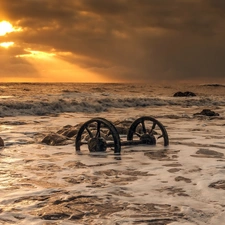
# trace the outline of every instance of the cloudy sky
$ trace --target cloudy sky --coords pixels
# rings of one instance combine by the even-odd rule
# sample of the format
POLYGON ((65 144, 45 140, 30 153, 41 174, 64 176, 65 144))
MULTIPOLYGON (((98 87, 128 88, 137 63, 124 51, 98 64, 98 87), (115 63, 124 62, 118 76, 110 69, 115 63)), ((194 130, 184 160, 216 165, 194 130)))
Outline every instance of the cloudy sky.
POLYGON ((99 82, 138 82, 175 81, 224 82, 225 76, 225 0, 220 0, 0 0, 0 75, 1 81, 39 81, 44 82, 48 81, 99 82))

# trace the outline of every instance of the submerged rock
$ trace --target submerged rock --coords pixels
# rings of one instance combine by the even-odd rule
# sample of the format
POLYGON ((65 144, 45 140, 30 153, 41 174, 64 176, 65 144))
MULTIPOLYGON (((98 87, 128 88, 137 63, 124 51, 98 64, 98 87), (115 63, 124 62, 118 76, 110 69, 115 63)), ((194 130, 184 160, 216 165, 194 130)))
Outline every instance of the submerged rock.
POLYGON ((206 149, 200 149, 195 153, 198 154, 199 154, 212 157, 219 158, 223 157, 225 155, 223 153, 212 150, 206 149))
POLYGON ((67 125, 63 127, 63 128, 58 131, 57 132, 57 133, 70 138, 75 136, 77 133, 79 129, 80 125, 79 126, 75 126, 67 125))
POLYGON ((181 91, 177 92, 172 96, 175 97, 191 97, 196 96, 196 94, 192 92, 188 91, 184 92, 179 92, 181 91))
POLYGON ((225 180, 219 180, 216 182, 214 182, 209 185, 210 188, 221 189, 225 190, 225 180))
POLYGON ((128 133, 129 127, 131 126, 132 122, 133 121, 129 121, 125 120, 121 121, 117 120, 118 121, 114 121, 113 124, 114 124, 116 128, 118 133, 122 135, 123 133, 124 135, 128 133))
POLYGON ((42 143, 44 143, 48 145, 62 145, 69 144, 67 143, 68 141, 67 137, 63 136, 59 134, 53 133, 48 134, 47 137, 46 135, 42 141, 42 143))
POLYGON ((216 83, 211 83, 213 84, 204 84, 203 86, 216 87, 225 87, 225 85, 216 83))
POLYGON ((0 136, 0 147, 4 147, 4 142, 2 138, 0 136))
POLYGON ((192 114, 195 116, 197 115, 198 117, 198 115, 211 116, 219 116, 219 113, 217 113, 209 109, 204 109, 199 113, 192 114))

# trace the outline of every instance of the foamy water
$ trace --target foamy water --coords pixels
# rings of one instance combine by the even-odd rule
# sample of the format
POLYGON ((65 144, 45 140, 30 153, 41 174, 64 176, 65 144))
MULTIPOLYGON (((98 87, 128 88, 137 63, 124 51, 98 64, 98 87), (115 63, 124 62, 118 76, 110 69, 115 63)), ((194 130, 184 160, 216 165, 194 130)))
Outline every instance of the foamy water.
POLYGON ((5 143, 5 148, 1 149, 0 156, 1 165, 0 174, 0 224, 110 224, 114 225, 137 224, 203 225, 208 224, 214 225, 221 224, 225 221, 224 203, 225 181, 224 176, 225 170, 224 163, 225 111, 225 86, 206 86, 202 85, 177 87, 135 84, 1 84, 0 89, 0 135, 5 143), (144 145, 132 146, 122 146, 120 158, 115 158, 113 153, 92 155, 88 153, 76 155, 73 141, 64 146, 52 146, 43 144, 40 140, 49 133, 57 131, 66 125, 75 125, 95 117, 103 117, 111 121, 128 119, 132 120, 145 115, 155 117, 165 126, 169 135, 170 145, 166 147, 159 144, 155 146, 144 145), (196 117, 192 114, 199 112, 206 107, 220 114, 216 117, 196 117), (172 95, 177 91, 193 91, 198 96, 192 97, 177 98, 172 95))
POLYGON ((0 86, 0 98, 1 102, 0 109, 0 116, 36 115, 43 115, 56 114, 66 112, 84 112, 91 113, 108 111, 114 108, 128 108, 159 107, 179 106, 184 107, 189 107, 193 106, 206 107, 225 105, 225 101, 224 97, 225 91, 225 86, 206 86, 202 85, 188 86, 164 86, 137 84, 81 84, 66 83, 46 84, 30 83, 20 84, 8 83, 0 86), (197 96, 193 98, 174 98, 173 94, 178 91, 193 91, 197 96))

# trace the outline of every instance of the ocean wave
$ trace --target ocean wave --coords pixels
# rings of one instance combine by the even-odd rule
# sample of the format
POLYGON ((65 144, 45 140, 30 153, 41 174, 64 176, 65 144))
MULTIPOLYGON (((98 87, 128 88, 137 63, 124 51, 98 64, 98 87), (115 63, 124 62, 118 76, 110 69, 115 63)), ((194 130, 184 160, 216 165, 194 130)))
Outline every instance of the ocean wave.
POLYGON ((193 98, 174 98, 170 97, 166 98, 160 98, 152 97, 148 98, 138 97, 123 97, 118 98, 106 97, 96 98, 95 95, 92 99, 90 96, 85 98, 79 99, 69 98, 49 99, 44 101, 40 100, 26 101, 11 99, 6 101, 0 102, 0 117, 10 116, 27 115, 40 115, 38 116, 53 114, 66 113, 78 113, 82 112, 89 113, 103 112, 108 110, 112 108, 136 108, 149 107, 154 106, 154 107, 177 106, 187 107, 196 106, 210 107, 221 106, 225 106, 225 100, 222 98, 195 97, 193 98))

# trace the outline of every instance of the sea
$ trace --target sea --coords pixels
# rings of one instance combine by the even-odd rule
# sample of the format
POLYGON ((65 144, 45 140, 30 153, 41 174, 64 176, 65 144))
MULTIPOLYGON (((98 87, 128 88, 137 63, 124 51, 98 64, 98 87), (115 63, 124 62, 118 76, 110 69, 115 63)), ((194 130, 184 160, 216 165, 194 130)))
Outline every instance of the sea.
POLYGON ((195 106, 213 108, 217 106, 225 105, 225 85, 221 84, 184 84, 162 85, 154 85, 154 83, 137 84, 121 83, 0 83, 0 117, 21 116, 26 116, 33 115, 39 116, 64 113, 94 113, 105 112, 115 109, 125 109, 150 107, 161 107, 162 109, 171 106, 195 106), (176 98, 172 96, 179 91, 183 92, 188 91, 195 93, 197 97, 191 98, 176 98))

